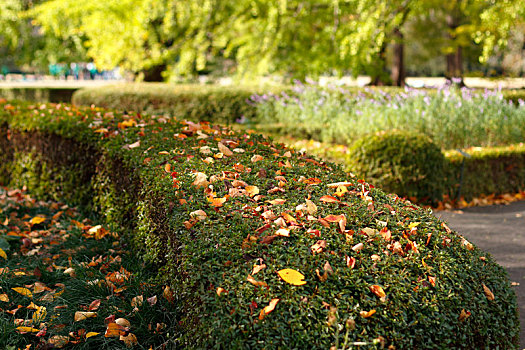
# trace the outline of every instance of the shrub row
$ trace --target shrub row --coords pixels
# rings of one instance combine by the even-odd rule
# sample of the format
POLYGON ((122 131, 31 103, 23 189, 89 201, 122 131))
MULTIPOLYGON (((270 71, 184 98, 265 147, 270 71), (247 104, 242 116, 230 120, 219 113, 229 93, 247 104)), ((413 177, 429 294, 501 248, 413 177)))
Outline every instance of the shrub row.
POLYGON ((46 102, 71 102, 74 92, 78 90, 78 88, 64 88, 42 87, 0 87, 0 98, 31 101, 46 102))
POLYGON ((350 176, 339 168, 277 145, 256 134, 237 132, 203 122, 195 123, 166 117, 114 112, 98 108, 80 108, 68 105, 36 105, 0 101, 0 164, 4 164, 2 178, 17 186, 26 185, 40 195, 56 196, 80 203, 104 215, 114 229, 125 230, 146 259, 157 264, 160 277, 172 284, 174 305, 184 317, 173 335, 178 347, 199 348, 346 348, 366 344, 370 348, 411 348, 442 349, 517 348, 519 329, 516 301, 504 268, 426 211, 394 195, 390 195, 350 176))
MULTIPOLYGON (((102 87, 82 89, 73 94, 72 104, 88 106, 92 105, 124 111, 135 111, 140 113, 161 114, 166 114, 197 121, 211 121, 221 123, 230 124, 238 120, 254 118, 256 111, 255 107, 246 102, 253 94, 264 93, 271 89, 241 86, 230 86, 224 87, 216 85, 177 85, 158 83, 137 83, 135 84, 125 84, 102 87)), ((282 90, 275 87, 274 92, 279 92, 282 90)))

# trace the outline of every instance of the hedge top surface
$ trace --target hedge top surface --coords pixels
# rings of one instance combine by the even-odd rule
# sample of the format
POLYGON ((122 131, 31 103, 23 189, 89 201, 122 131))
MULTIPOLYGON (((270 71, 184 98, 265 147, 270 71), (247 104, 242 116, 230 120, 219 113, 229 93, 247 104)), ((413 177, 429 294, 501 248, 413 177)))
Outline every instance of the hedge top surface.
POLYGON ((360 344, 372 347, 419 348, 515 348, 519 330, 515 297, 503 269, 489 257, 427 212, 407 201, 385 193, 345 173, 337 167, 295 152, 255 134, 235 132, 220 126, 177 120, 173 118, 119 113, 95 108, 85 109, 64 105, 27 105, 1 101, 0 106, 0 123, 7 122, 13 133, 28 130, 57 134, 90 144, 115 157, 121 157, 132 171, 138 173, 142 182, 142 201, 136 204, 139 211, 150 206, 163 211, 171 229, 166 237, 147 237, 152 224, 137 216, 137 232, 142 232, 148 258, 165 263, 163 271, 177 274, 163 276, 171 281, 187 317, 179 321, 184 332, 175 335, 182 346, 220 348, 313 348, 348 347, 360 344), (178 252, 166 250, 168 246, 178 246, 178 252))

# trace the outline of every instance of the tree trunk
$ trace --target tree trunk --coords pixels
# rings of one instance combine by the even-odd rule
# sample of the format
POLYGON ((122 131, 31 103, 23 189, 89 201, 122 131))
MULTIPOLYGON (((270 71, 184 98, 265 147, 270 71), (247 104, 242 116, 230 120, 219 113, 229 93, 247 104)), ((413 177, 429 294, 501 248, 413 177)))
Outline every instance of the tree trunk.
POLYGON ((157 65, 149 68, 142 71, 143 75, 143 80, 146 82, 160 82, 164 81, 162 74, 162 72, 166 70, 167 66, 163 64, 161 65, 157 65))
POLYGON ((395 42, 393 48, 393 58, 391 74, 391 78, 393 86, 405 86, 405 82, 406 74, 404 63, 404 51, 403 34, 398 26, 393 31, 395 42))
MULTIPOLYGON (((457 46, 454 52, 446 55, 446 71, 445 76, 447 80, 453 83, 461 86, 465 86, 463 79, 463 61, 462 48, 461 46, 457 46)), ((452 42, 456 39, 454 33, 455 29, 460 25, 459 20, 459 16, 451 14, 447 14, 446 19, 447 25, 450 30, 449 38, 452 42)))

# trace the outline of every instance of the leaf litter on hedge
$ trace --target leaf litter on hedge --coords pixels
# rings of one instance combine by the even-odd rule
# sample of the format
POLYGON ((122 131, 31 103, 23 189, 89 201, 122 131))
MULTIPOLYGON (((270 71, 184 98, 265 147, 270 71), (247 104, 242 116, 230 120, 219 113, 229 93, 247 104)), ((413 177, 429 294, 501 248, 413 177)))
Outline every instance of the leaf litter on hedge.
POLYGON ((164 287, 148 280, 153 277, 143 273, 148 269, 142 264, 138 264, 127 249, 124 241, 101 225, 93 225, 91 220, 83 218, 76 209, 60 203, 37 201, 24 191, 0 188, 0 217, 6 217, 0 227, 0 239, 6 255, 0 271, 0 323, 4 331, 0 338, 1 347, 14 346, 29 349, 62 348, 66 347, 115 349, 119 348, 136 347, 145 349, 169 344, 168 336, 169 328, 177 327, 173 304, 173 295, 169 300, 162 296, 164 287))

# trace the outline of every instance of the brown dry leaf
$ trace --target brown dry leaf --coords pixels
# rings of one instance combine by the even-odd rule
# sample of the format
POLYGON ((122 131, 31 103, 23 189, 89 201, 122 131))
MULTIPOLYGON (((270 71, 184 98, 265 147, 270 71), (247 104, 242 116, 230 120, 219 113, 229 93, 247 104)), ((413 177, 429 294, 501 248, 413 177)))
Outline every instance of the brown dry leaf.
POLYGON ((316 269, 316 274, 319 279, 321 282, 325 282, 328 278, 328 273, 326 270, 321 276, 320 270, 318 269, 316 269))
POLYGON ((269 305, 262 309, 259 315, 259 320, 263 320, 267 314, 268 314, 274 310, 277 304, 280 300, 281 299, 275 298, 270 301, 269 305))
POLYGON ((130 323, 127 319, 123 318, 119 318, 115 320, 115 323, 124 327, 130 327, 130 323))
POLYGON ((296 219, 288 213, 284 212, 280 215, 286 220, 286 222, 294 224, 298 224, 296 219))
POLYGON ((326 241, 324 240, 319 240, 313 245, 310 247, 312 254, 320 254, 326 247, 326 241))
POLYGON ((76 322, 84 320, 88 318, 96 317, 97 315, 97 313, 96 312, 92 312, 76 311, 74 317, 74 321, 76 322))
POLYGON ((33 297, 32 293, 29 289, 21 287, 15 287, 11 289, 18 293, 29 298, 31 298, 33 297))
POLYGON ((124 327, 114 322, 112 322, 107 325, 107 328, 104 336, 107 337, 119 337, 126 334, 128 330, 124 327))
POLYGON ((223 153, 223 155, 228 156, 228 157, 233 155, 234 153, 226 146, 220 142, 218 144, 218 148, 221 153, 223 153))
POLYGON ((125 343, 125 344, 128 348, 132 347, 138 343, 137 337, 132 333, 130 333, 126 336, 121 335, 119 339, 125 343))
POLYGON ((153 306, 157 303, 157 299, 158 300, 156 295, 153 296, 149 298, 147 298, 147 302, 152 306, 153 306))
POLYGON ((173 303, 174 301, 174 295, 170 287, 168 286, 166 286, 163 291, 163 296, 168 302, 173 303))
POLYGON ((53 345, 54 348, 62 348, 68 344, 69 342, 69 338, 68 336, 60 335, 54 335, 56 336, 52 336, 48 341, 48 345, 49 344, 53 345))
POLYGON ((263 281, 258 281, 254 279, 251 275, 248 275, 247 280, 247 281, 256 286, 267 287, 267 283, 263 281))
POLYGON ((355 267, 356 259, 352 257, 346 256, 345 255, 345 260, 347 267, 348 267, 352 269, 355 267))
POLYGON ((463 309, 462 309, 460 314, 459 317, 459 321, 461 322, 465 321, 469 316, 470 318, 471 312, 467 311, 466 311, 463 309))
POLYGON ((90 311, 94 311, 98 309, 100 305, 101 301, 100 299, 97 299, 95 300, 89 305, 88 310, 90 311))
POLYGON ((266 265, 264 264, 260 264, 262 265, 254 265, 253 268, 252 273, 250 274, 254 275, 261 271, 262 270, 266 268, 266 265))
POLYGON ((428 279, 431 285, 434 287, 436 286, 436 277, 428 276, 428 279))
POLYGON ((138 307, 142 306, 143 302, 143 295, 139 295, 132 298, 131 302, 131 306, 134 307, 138 307))
POLYGON ((212 198, 208 197, 208 201, 209 201, 211 205, 218 208, 218 207, 222 207, 225 202, 226 202, 229 197, 227 194, 225 197, 219 198, 212 198))
POLYGON ((369 287, 370 291, 380 298, 380 300, 384 302, 386 299, 386 294, 381 286, 377 285, 373 285, 369 287))
POLYGON ((195 179, 193 183, 192 183, 195 187, 199 188, 201 187, 205 187, 209 185, 209 183, 207 180, 207 175, 201 172, 197 172, 195 175, 195 179))
POLYGON ((494 294, 492 292, 486 285, 482 283, 483 288, 484 292, 484 293, 489 301, 493 301, 495 298, 494 294))
POLYGON ((259 188, 256 186, 247 186, 246 185, 245 190, 248 196, 253 197, 258 194, 259 194, 259 188))
POLYGON ((317 211, 317 207, 311 200, 307 199, 306 200, 306 209, 309 215, 315 215, 317 211))
POLYGON ((381 236, 382 236, 385 241, 390 241, 391 237, 391 231, 386 227, 382 227, 384 228, 379 232, 381 236))
POLYGON ((279 236, 275 235, 270 235, 272 236, 266 236, 261 239, 260 243, 263 244, 270 244, 279 236))
POLYGON ((367 311, 360 311, 360 316, 364 318, 368 318, 372 316, 372 315, 376 313, 376 311, 374 308, 373 310, 367 311))

